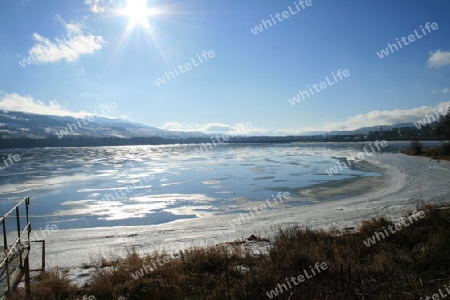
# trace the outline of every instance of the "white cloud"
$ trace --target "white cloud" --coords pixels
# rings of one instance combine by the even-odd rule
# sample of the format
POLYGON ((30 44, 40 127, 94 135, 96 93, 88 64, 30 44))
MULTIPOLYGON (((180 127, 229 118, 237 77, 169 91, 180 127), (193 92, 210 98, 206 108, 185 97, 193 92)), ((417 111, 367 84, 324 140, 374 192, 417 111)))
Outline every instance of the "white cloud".
POLYGON ((267 134, 271 133, 268 130, 254 127, 252 123, 248 121, 243 121, 236 124, 232 125, 220 123, 212 123, 202 124, 190 123, 168 122, 159 128, 172 131, 179 131, 202 132, 208 134, 218 134, 241 135, 258 135, 267 134))
POLYGON ((427 62, 428 63, 428 67, 433 68, 439 68, 448 65, 450 65, 450 51, 444 52, 440 51, 442 50, 438 50, 434 52, 430 52, 430 56, 427 62))
POLYGON ((59 104, 57 100, 51 100, 46 103, 40 100, 37 100, 32 97, 28 95, 24 96, 14 93, 4 94, 0 92, 0 110, 5 111, 14 111, 30 113, 42 115, 67 116, 78 118, 83 118, 87 116, 94 115, 101 115, 94 113, 88 113, 83 111, 77 112, 72 112, 66 109, 59 104))
POLYGON ((97 13, 105 12, 108 6, 115 5, 115 0, 86 0, 84 1, 86 5, 89 5, 92 12, 97 13))
POLYGON ((434 107, 424 106, 405 110, 398 109, 394 110, 374 111, 369 112, 350 117, 345 121, 328 123, 320 127, 310 127, 298 129, 288 129, 270 130, 256 127, 248 128, 242 127, 240 128, 236 125, 231 125, 219 123, 213 123, 203 124, 171 122, 165 124, 160 128, 173 131, 194 131, 203 132, 207 134, 224 133, 228 131, 233 132, 238 135, 266 135, 270 136, 279 135, 298 135, 303 133, 314 132, 345 131, 349 131, 365 127, 388 125, 392 125, 400 123, 416 122, 420 119, 424 118, 426 114, 430 114, 440 108, 444 109, 450 105, 450 101, 439 103, 434 107))
MULTIPOLYGON (((243 121, 233 125, 221 123, 213 123, 201 124, 191 123, 169 122, 159 128, 174 131, 191 131, 203 132, 207 134, 255 135, 257 136, 264 135, 296 135, 307 132, 316 131, 327 131, 352 130, 364 127, 387 125, 393 125, 398 123, 415 122, 424 118, 426 114, 431 114, 450 105, 450 101, 440 103, 433 107, 425 106, 409 109, 399 110, 401 109, 378 111, 373 111, 348 118, 346 121, 329 123, 317 128, 312 127, 297 129, 275 130, 271 130, 255 127, 250 121, 243 121)), ((25 112, 44 115, 69 116, 76 118, 83 118, 89 115, 101 115, 96 113, 88 113, 83 111, 75 112, 70 111, 64 107, 56 100, 51 100, 46 103, 43 101, 35 99, 28 95, 24 96, 14 93, 5 94, 0 92, 0 111, 14 111, 25 112)), ((122 115, 121 118, 126 119, 128 115, 122 115)))
POLYGON ((195 123, 177 122, 168 122, 161 126, 162 129, 174 131, 192 131, 203 132, 207 133, 208 132, 212 133, 223 132, 227 131, 230 127, 230 125, 217 123, 199 124, 195 123))
POLYGON ((91 54, 98 50, 102 49, 102 45, 106 42, 101 36, 95 36, 91 34, 84 34, 83 32, 81 23, 66 23, 57 16, 57 17, 63 25, 66 32, 66 36, 56 37, 53 41, 37 33, 32 34, 36 43, 33 46, 28 52, 32 62, 36 64, 43 63, 50 63, 62 61, 72 62, 78 59, 82 54, 91 54))
POLYGON ((432 93, 435 94, 441 94, 446 95, 444 94, 450 93, 450 88, 445 88, 441 90, 433 90, 432 93))
POLYGON ((450 102, 443 102, 434 107, 424 106, 416 108, 402 110, 398 109, 394 110, 373 111, 363 114, 359 114, 348 119, 347 121, 330 123, 327 124, 321 129, 326 131, 341 130, 352 130, 364 127, 383 125, 393 125, 398 123, 411 122, 417 122, 417 120, 422 119, 427 114, 433 113, 435 109, 437 110, 441 108, 445 109, 446 106, 450 105, 450 102))

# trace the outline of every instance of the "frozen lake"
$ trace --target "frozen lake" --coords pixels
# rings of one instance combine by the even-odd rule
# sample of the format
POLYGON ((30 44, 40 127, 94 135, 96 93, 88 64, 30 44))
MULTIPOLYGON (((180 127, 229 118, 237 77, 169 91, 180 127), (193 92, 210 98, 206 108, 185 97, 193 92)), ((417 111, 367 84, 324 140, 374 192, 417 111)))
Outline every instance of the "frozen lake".
MULTIPOLYGON (((206 150, 201 155, 194 152, 200 145, 142 146, 114 147, 10 149, 0 151, 0 157, 6 158, 9 154, 20 155, 21 160, 0 171, 0 209, 3 213, 26 195, 31 197, 30 215, 34 230, 54 223, 61 229, 162 224, 177 220, 246 212, 245 205, 271 198, 275 193, 288 191, 293 197, 285 205, 300 206, 333 199, 312 199, 299 196, 298 190, 331 181, 366 176, 379 176, 379 173, 368 173, 354 165, 350 168, 341 170, 337 175, 329 176, 325 171, 336 164, 339 158, 357 155, 368 142, 356 143, 318 143, 225 145, 206 150)), ((383 152, 398 152, 400 148, 409 146, 409 142, 390 142, 383 152)), ((383 155, 380 151, 373 155, 383 155)))

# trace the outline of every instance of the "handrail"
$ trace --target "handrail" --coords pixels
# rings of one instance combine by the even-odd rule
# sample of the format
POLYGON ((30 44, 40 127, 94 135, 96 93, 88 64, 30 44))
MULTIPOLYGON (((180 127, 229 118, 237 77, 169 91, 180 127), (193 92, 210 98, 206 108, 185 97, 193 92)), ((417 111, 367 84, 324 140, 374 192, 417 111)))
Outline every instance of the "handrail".
MULTIPOLYGON (((30 198, 27 196, 16 204, 13 208, 0 218, 0 223, 2 226, 3 236, 3 249, 6 254, 4 259, 0 264, 0 268, 5 268, 6 273, 7 289, 8 295, 12 289, 15 289, 15 282, 11 283, 10 276, 9 267, 10 257, 13 261, 16 248, 23 245, 21 239, 27 231, 26 239, 28 244, 28 250, 30 246, 30 240, 31 224, 29 220, 29 212, 30 198), (17 234, 17 238, 11 246, 12 247, 8 247, 6 227, 6 218, 15 211, 16 216, 17 234), (25 202, 26 222, 25 227, 21 231, 19 208, 25 202)), ((20 263, 19 266, 21 270, 24 268, 22 255, 23 249, 22 248, 18 250, 20 263)), ((26 257, 25 267, 28 271, 28 257, 26 257)), ((27 295, 29 292, 29 283, 26 279, 27 291, 27 295)))
MULTIPOLYGON (((5 254, 5 256, 6 256, 0 264, 0 268, 4 266, 6 259, 6 257, 8 257, 13 255, 15 251, 14 250, 16 245, 20 245, 21 244, 20 237, 18 237, 15 241, 13 245, 11 247, 8 253, 5 254)), ((25 233, 25 231, 31 228, 31 224, 29 223, 28 223, 20 234, 20 236, 25 233)), ((7 249, 3 250, 6 251, 7 249)), ((28 243, 30 242, 29 240, 28 243)))
POLYGON ((24 201, 27 201, 26 206, 27 209, 30 204, 29 196, 28 196, 26 197, 19 202, 9 211, 1 217, 0 218, 0 222, 2 222, 6 217, 8 215, 13 212, 16 208, 17 207, 21 205, 24 201))

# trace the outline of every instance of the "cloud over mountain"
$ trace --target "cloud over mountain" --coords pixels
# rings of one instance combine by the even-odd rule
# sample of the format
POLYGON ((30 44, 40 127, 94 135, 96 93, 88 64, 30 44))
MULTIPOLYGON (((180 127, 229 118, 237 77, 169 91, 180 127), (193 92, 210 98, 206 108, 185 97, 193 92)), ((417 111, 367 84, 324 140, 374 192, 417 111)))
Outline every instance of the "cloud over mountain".
POLYGON ((67 116, 78 118, 82 118, 93 114, 82 111, 78 112, 72 112, 66 109, 59 104, 57 100, 49 100, 47 104, 43 101, 34 99, 32 96, 28 95, 23 96, 15 93, 0 93, 0 110, 7 111, 11 111, 31 113, 35 114, 44 115, 67 116))
POLYGON ((367 127, 381 125, 393 125, 398 123, 413 122, 417 122, 417 120, 424 118, 426 114, 430 114, 442 107, 444 110, 446 106, 450 105, 450 102, 443 102, 436 105, 435 107, 425 106, 409 109, 405 109, 385 110, 381 111, 377 110, 357 115, 349 118, 345 121, 341 122, 335 122, 326 124, 322 129, 327 131, 342 130, 354 130, 363 127, 367 127))

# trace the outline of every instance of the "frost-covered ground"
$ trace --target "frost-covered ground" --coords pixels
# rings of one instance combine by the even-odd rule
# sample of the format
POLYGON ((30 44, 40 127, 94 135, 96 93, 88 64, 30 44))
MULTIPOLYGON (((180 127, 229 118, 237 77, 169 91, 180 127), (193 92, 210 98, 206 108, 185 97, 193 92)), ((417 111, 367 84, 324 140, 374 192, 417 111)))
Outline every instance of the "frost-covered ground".
MULTIPOLYGON (((89 271, 78 268, 83 263, 102 256, 124 255, 126 248, 135 248, 142 253, 156 250, 172 252, 192 247, 213 245, 222 242, 246 238, 253 234, 261 236, 270 236, 274 227, 295 224, 312 228, 328 228, 333 226, 341 228, 358 226, 362 220, 375 215, 387 215, 396 220, 421 200, 442 201, 450 197, 450 162, 443 161, 439 162, 423 157, 415 157, 398 154, 385 154, 371 157, 359 163, 364 169, 384 174, 379 177, 367 177, 333 182, 316 186, 307 190, 290 190, 291 195, 300 194, 299 197, 307 197, 317 202, 311 205, 294 206, 276 205, 275 209, 256 214, 242 225, 233 227, 228 223, 239 215, 208 215, 202 218, 177 221, 165 224, 150 226, 137 226, 60 230, 55 231, 46 237, 47 266, 56 266, 68 268, 73 279, 81 283, 89 271)), ((251 201, 252 206, 266 203, 251 201)), ((242 202, 242 207, 247 208, 250 203, 242 202)), ((36 266, 39 260, 35 259, 32 263, 36 266)), ((39 249, 35 247, 33 252, 37 253, 39 249)))

